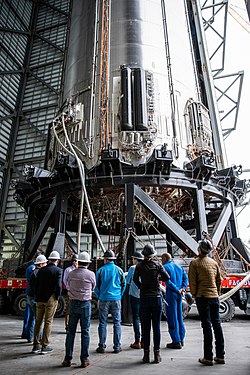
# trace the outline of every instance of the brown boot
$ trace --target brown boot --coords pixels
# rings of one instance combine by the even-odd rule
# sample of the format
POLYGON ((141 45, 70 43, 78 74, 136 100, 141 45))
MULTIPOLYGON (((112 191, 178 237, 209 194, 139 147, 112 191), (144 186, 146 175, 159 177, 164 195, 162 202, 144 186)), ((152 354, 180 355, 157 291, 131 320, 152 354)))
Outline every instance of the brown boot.
POLYGON ((149 350, 145 350, 144 348, 144 355, 142 361, 145 363, 149 363, 150 362, 150 358, 149 357, 150 351, 149 350))
POLYGON ((160 363, 161 361, 160 350, 154 350, 154 363, 160 363))
POLYGON ((141 349, 141 345, 140 342, 136 341, 134 343, 130 344, 130 348, 137 349, 141 349))

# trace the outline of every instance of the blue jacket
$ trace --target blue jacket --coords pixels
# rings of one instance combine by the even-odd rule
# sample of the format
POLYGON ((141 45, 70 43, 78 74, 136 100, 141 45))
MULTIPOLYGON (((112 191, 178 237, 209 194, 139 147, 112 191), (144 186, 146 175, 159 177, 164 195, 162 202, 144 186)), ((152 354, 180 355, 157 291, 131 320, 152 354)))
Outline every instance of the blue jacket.
POLYGON ((129 269, 126 279, 127 284, 129 285, 129 295, 130 295, 136 298, 140 298, 140 291, 136 284, 134 283, 133 278, 135 270, 136 265, 132 265, 129 269))
POLYGON ((122 297, 126 287, 125 275, 121 268, 115 265, 113 261, 107 263, 97 271, 96 276, 96 286, 94 290, 95 297, 99 300, 105 301, 112 300, 120 300, 122 297))
POLYGON ((36 267, 34 263, 32 262, 26 269, 26 277, 27 281, 26 294, 27 296, 29 293, 30 283, 30 279, 31 275, 35 269, 36 267))
POLYGON ((166 298, 173 293, 178 293, 179 290, 183 288, 185 290, 188 284, 188 277, 186 273, 182 267, 181 267, 172 260, 169 260, 164 266, 165 269, 170 276, 170 281, 169 279, 166 283, 166 298))

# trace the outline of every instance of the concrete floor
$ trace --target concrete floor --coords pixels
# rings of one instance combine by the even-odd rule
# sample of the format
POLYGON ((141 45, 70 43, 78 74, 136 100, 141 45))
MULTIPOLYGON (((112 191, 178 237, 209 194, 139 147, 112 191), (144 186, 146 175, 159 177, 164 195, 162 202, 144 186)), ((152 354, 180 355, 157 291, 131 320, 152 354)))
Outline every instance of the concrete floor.
POLYGON ((184 349, 180 350, 165 349, 166 343, 170 341, 166 322, 162 321, 162 337, 161 348, 162 362, 158 364, 143 364, 141 360, 143 351, 131 349, 129 345, 133 340, 132 326, 122 326, 122 352, 118 354, 112 354, 112 323, 108 324, 108 330, 107 353, 98 355, 95 351, 98 343, 97 329, 98 321, 94 319, 91 324, 90 367, 82 370, 79 366, 80 335, 78 331, 76 338, 73 363, 71 368, 64 368, 60 365, 64 357, 64 346, 65 342, 64 321, 62 317, 54 320, 51 338, 52 353, 44 355, 31 353, 32 345, 20 338, 22 327, 22 319, 11 315, 0 315, 0 373, 5 375, 32 374, 74 374, 107 375, 113 374, 126 375, 156 375, 164 373, 174 375, 209 374, 218 375, 250 375, 250 319, 238 309, 235 317, 231 322, 223 324, 226 347, 226 365, 217 364, 212 367, 207 367, 198 363, 198 358, 202 356, 202 334, 196 310, 192 308, 191 313, 185 321, 187 332, 184 349))

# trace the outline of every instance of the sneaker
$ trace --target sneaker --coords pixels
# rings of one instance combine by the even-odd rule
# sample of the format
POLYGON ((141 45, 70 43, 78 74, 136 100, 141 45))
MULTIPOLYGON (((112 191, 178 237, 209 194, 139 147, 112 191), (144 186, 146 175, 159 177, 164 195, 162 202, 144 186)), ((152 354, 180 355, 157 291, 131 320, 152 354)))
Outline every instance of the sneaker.
POLYGON ((63 362, 62 361, 62 366, 65 367, 70 367, 71 365, 71 360, 69 360, 65 358, 63 362))
POLYGON ((214 361, 218 364, 225 364, 225 359, 224 358, 214 357, 214 361))
POLYGON ((137 349, 141 349, 141 345, 140 342, 136 342, 135 340, 135 342, 130 344, 130 348, 137 349))
POLYGON ((34 346, 33 344, 32 353, 36 353, 40 352, 41 348, 39 344, 35 344, 34 346))
POLYGON ((113 353, 117 354, 121 352, 122 352, 122 348, 117 348, 113 350, 113 353))
POLYGON ((98 346, 96 350, 97 353, 105 353, 105 348, 104 348, 100 346, 98 346))
POLYGON ((86 368, 86 367, 90 366, 90 362, 91 361, 87 360, 82 362, 81 363, 80 367, 82 368, 86 368))
POLYGON ((182 349, 182 347, 181 343, 170 343, 166 345, 167 348, 172 349, 182 349))
POLYGON ((199 364, 200 363, 207 366, 213 366, 213 362, 214 361, 203 358, 199 358, 198 362, 199 360, 199 364))
POLYGON ((43 346, 41 352, 41 354, 46 354, 50 352, 52 352, 53 349, 51 347, 47 346, 43 346))

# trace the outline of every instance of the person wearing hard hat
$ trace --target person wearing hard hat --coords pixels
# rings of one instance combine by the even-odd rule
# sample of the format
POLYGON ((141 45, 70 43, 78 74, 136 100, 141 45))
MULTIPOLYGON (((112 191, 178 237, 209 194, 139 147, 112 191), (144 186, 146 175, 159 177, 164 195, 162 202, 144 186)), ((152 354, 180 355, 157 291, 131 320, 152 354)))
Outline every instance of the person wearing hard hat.
POLYGON ((166 314, 169 334, 173 342, 167 344, 166 347, 169 349, 181 349, 184 345, 185 332, 186 332, 183 318, 182 305, 182 296, 185 292, 186 288, 188 284, 188 277, 184 269, 174 262, 170 253, 162 253, 162 263, 165 269, 170 276, 170 280, 166 284, 166 292, 165 296, 166 304, 166 314))
POLYGON ((198 253, 198 257, 192 260, 189 267, 189 281, 190 291, 195 300, 203 331, 204 343, 204 357, 199 359, 200 363, 207 366, 211 366, 215 363, 220 364, 225 364, 224 338, 219 313, 219 297, 222 280, 220 269, 217 262, 208 256, 213 248, 211 242, 205 239, 199 241, 198 253), (213 337, 212 328, 215 336, 215 357, 213 357, 213 337))
POLYGON ((58 304, 58 299, 61 294, 62 288, 62 269, 57 266, 60 260, 60 254, 56 251, 52 251, 48 258, 49 262, 47 266, 41 268, 37 274, 35 293, 36 305, 36 320, 34 330, 34 340, 32 352, 34 353, 41 352, 41 354, 45 354, 54 350, 49 346, 49 342, 53 320, 58 304), (42 338, 40 341, 40 333, 43 321, 44 323, 42 338))
POLYGON ((97 353, 105 353, 106 344, 107 324, 108 314, 111 313, 113 322, 113 353, 118 353, 122 351, 121 346, 121 300, 125 290, 126 286, 125 274, 121 268, 114 264, 116 257, 112 250, 109 250, 104 253, 104 266, 99 269, 96 274, 96 285, 94 292, 99 303, 99 315, 98 313, 99 323, 98 331, 99 337, 99 344, 96 350, 97 353))
MULTIPOLYGON (((130 346, 132 349, 141 349, 142 346, 143 348, 143 337, 140 332, 140 321, 141 323, 140 314, 140 291, 138 287, 136 285, 133 280, 134 272, 137 264, 142 261, 144 257, 141 252, 137 251, 136 250, 132 256, 133 265, 129 268, 129 270, 126 279, 127 284, 129 287, 129 294, 131 310, 132 311, 133 327, 135 340, 134 343, 131 343, 130 346)), ((143 334, 143 329, 142 332, 143 334)))
POLYGON ((41 268, 47 265, 47 258, 42 254, 41 254, 36 257, 34 264, 35 268, 30 277, 29 282, 29 289, 27 299, 27 303, 29 304, 30 308, 30 315, 28 321, 28 326, 27 331, 29 332, 28 337, 30 337, 32 342, 33 342, 34 331, 34 327, 36 316, 36 310, 35 293, 35 289, 37 274, 40 268, 41 268))
POLYGON ((66 302, 65 321, 65 328, 66 332, 68 331, 69 313, 70 298, 69 297, 69 288, 68 277, 70 272, 74 270, 78 267, 78 255, 74 253, 71 259, 72 264, 64 270, 63 279, 63 284, 67 290, 66 302))
POLYGON ((145 364, 150 362, 150 338, 151 324, 153 328, 154 358, 153 363, 158 363, 161 361, 160 350, 160 338, 161 340, 160 326, 162 310, 162 298, 160 286, 160 281, 169 281, 170 277, 156 257, 157 254, 153 245, 146 244, 141 254, 144 255, 144 260, 137 264, 135 270, 133 280, 140 290, 140 303, 144 345, 144 355, 142 360, 145 364))
POLYGON ((36 255, 34 255, 31 261, 27 266, 25 273, 26 278, 27 282, 27 286, 25 291, 26 297, 26 305, 24 313, 23 326, 21 337, 23 339, 27 339, 28 343, 32 342, 33 336, 33 331, 30 327, 30 323, 33 319, 33 315, 30 306, 28 302, 28 298, 30 279, 31 275, 35 269, 35 264, 34 264, 36 257, 36 255))
POLYGON ((91 307, 92 293, 96 285, 95 273, 87 269, 91 262, 89 254, 86 252, 80 252, 78 259, 78 267, 69 273, 68 279, 70 303, 69 322, 67 335, 65 345, 66 352, 64 360, 62 363, 63 367, 70 367, 73 356, 73 350, 76 331, 78 321, 80 321, 81 331, 81 350, 80 354, 81 368, 85 368, 90 365, 89 358, 89 346, 90 340, 89 331, 91 315, 91 307))

